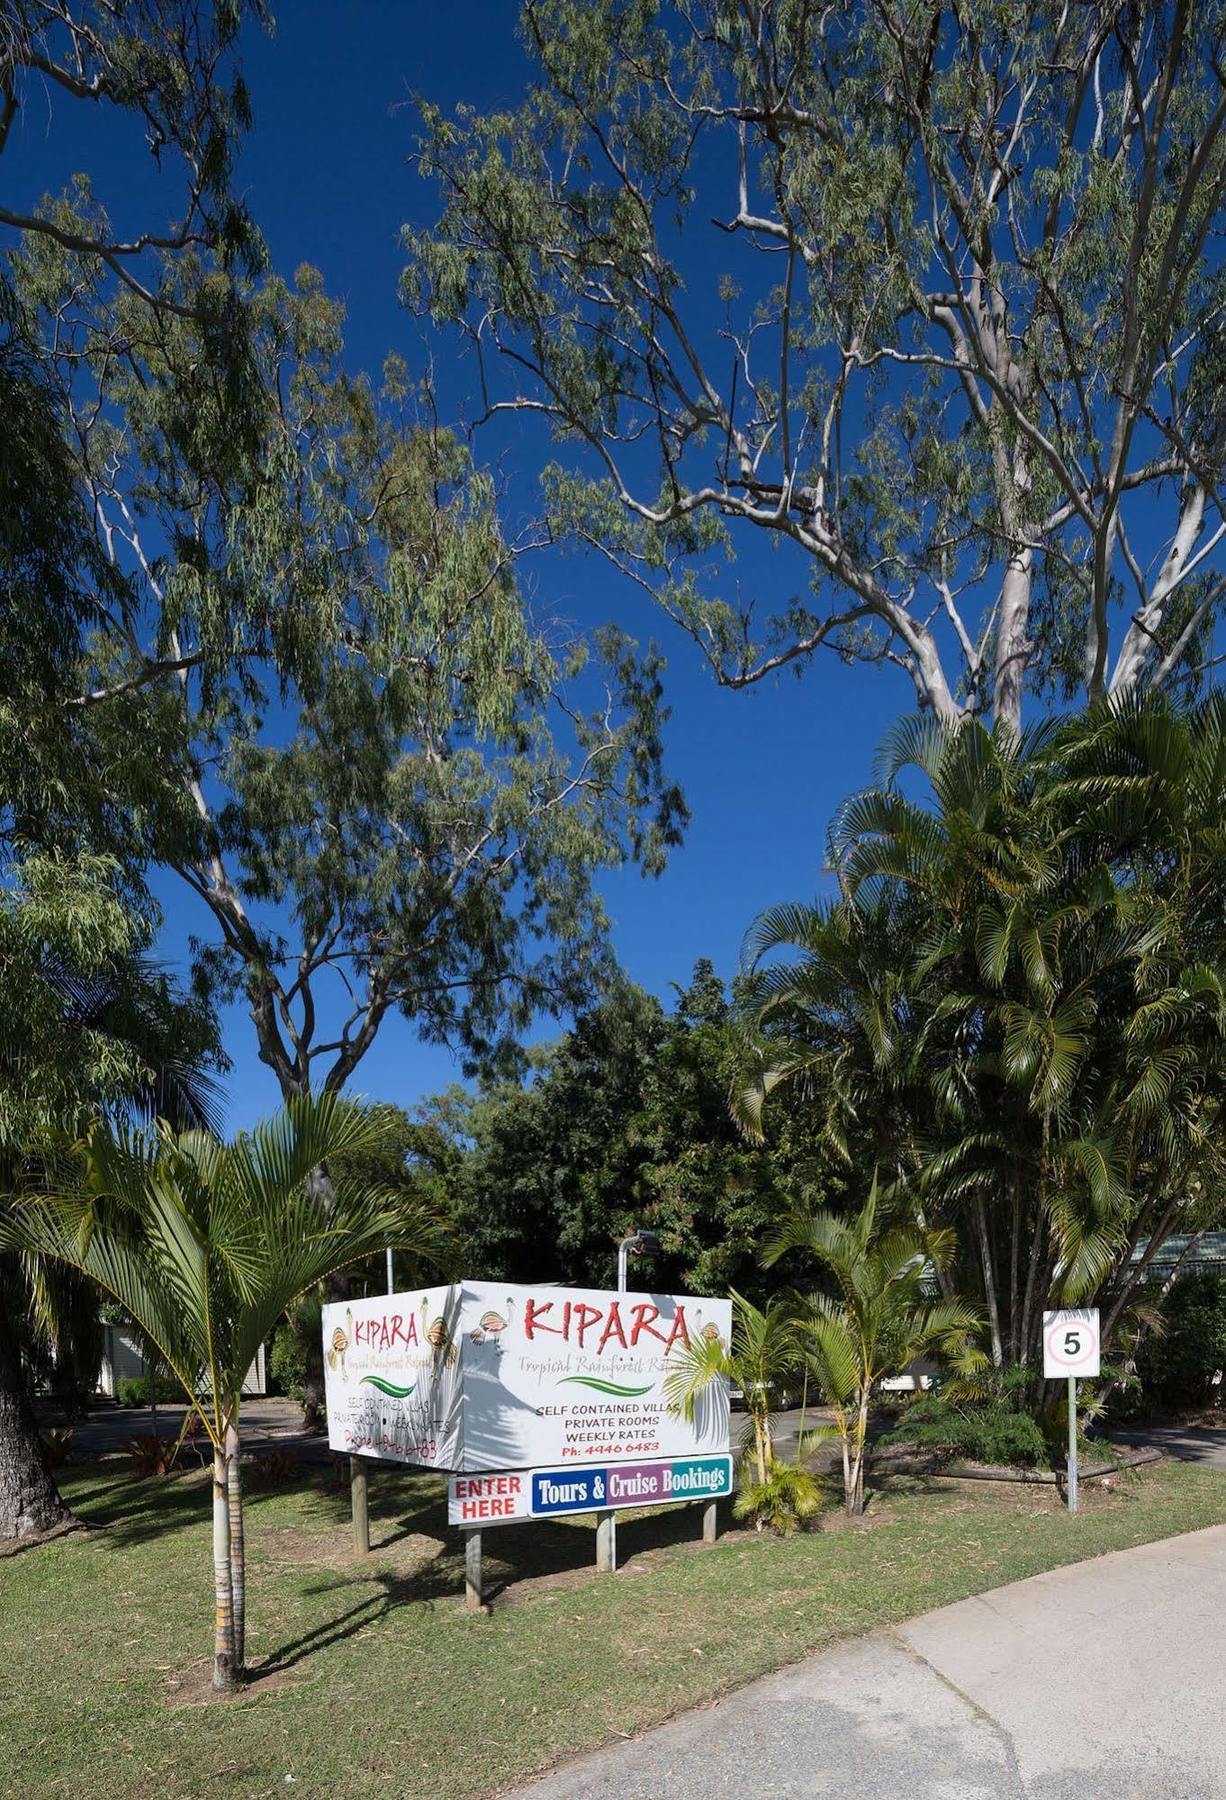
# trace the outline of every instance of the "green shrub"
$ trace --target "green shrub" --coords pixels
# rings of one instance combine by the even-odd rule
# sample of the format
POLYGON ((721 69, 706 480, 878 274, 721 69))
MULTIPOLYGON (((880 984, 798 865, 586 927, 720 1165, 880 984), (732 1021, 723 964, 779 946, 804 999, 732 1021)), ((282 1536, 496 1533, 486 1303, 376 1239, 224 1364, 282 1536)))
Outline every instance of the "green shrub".
POLYGON ((270 1391, 287 1396, 301 1403, 307 1372, 307 1350, 304 1331, 299 1324, 283 1320, 274 1333, 268 1355, 268 1374, 270 1391))
POLYGON ((121 1379, 116 1385, 116 1400, 120 1406, 146 1407, 154 1403, 171 1403, 183 1400, 183 1393, 177 1382, 168 1375, 145 1375, 121 1379))
POLYGON ((1180 1410, 1206 1406, 1219 1397, 1222 1389, 1215 1379, 1226 1367, 1226 1278, 1208 1273, 1184 1277, 1174 1284, 1163 1307, 1164 1333, 1147 1336, 1138 1354, 1136 1372, 1140 1389, 1140 1410, 1180 1410))
POLYGON ((817 1513, 822 1506, 822 1487, 817 1477, 801 1465, 776 1461, 771 1467, 764 1482, 752 1478, 748 1463, 743 1464, 740 1487, 732 1508, 736 1519, 751 1522, 758 1531, 768 1528, 780 1535, 790 1534, 800 1524, 817 1513))
POLYGON ((906 1406, 896 1426, 880 1440, 884 1444, 913 1443, 918 1450, 931 1452, 941 1461, 963 1460, 1022 1467, 1049 1467, 1052 1461, 1050 1444, 1039 1419, 1020 1407, 1007 1389, 980 1397, 959 1400, 943 1394, 924 1394, 906 1406))

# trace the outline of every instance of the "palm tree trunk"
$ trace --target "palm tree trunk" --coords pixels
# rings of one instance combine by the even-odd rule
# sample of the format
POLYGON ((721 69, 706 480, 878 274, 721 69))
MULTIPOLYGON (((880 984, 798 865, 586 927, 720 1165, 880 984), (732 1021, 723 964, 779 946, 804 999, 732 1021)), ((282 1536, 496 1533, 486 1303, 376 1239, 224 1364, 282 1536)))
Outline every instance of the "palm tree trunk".
MULTIPOLYGON (((326 1423, 324 1363, 321 1334, 317 1331, 311 1333, 305 1344, 306 1357, 302 1401, 304 1427, 311 1431, 322 1430, 326 1423)), ((332 1276, 324 1285, 323 1296, 325 1302, 333 1302, 351 1297, 352 1285, 347 1272, 332 1276)), ((332 1180, 326 1166, 320 1165, 309 1177, 309 1186, 324 1199, 325 1206, 330 1208, 334 1192, 332 1180)), ((287 1100, 291 1097, 287 1091, 285 1096, 287 1100)))
POLYGON ((850 1516, 859 1516, 863 1511, 864 1477, 864 1466, 866 1446, 868 1406, 868 1394, 866 1389, 858 1404, 856 1426, 856 1451, 852 1462, 850 1490, 846 1493, 847 1511, 850 1516))
POLYGON ((1021 1359, 1020 1321, 1019 1314, 1020 1288, 1020 1243, 1022 1219, 1020 1174, 1015 1171, 1012 1177, 1012 1200, 1010 1234, 1009 1342, 1010 1350, 1010 1363, 1017 1364, 1021 1359))
POLYGON ((218 1691, 231 1692, 237 1686, 234 1653, 234 1625, 227 1456, 224 1449, 215 1446, 213 1476, 213 1548, 215 1603, 215 1623, 213 1685, 218 1691))
POLYGON ((3 1306, 0 1302, 0 1540, 24 1538, 52 1531, 73 1522, 73 1515, 62 1500, 46 1462, 37 1424, 29 1398, 15 1340, 3 1306))
POLYGON ((983 1274, 985 1300, 987 1305, 992 1345, 993 1365, 999 1370, 1003 1365, 1003 1349, 992 1256, 985 1206, 981 1195, 976 1198, 975 1218, 976 1230, 979 1241, 983 1274))
POLYGON ((233 1666, 236 1679, 241 1680, 245 1672, 245 1563, 239 1429, 236 1417, 227 1428, 225 1441, 227 1470, 227 1502, 229 1521, 229 1554, 233 1631, 233 1666))
POLYGON ((763 1429, 763 1422, 760 1412, 754 1412, 755 1458, 759 1483, 764 1484, 767 1478, 767 1460, 763 1429))

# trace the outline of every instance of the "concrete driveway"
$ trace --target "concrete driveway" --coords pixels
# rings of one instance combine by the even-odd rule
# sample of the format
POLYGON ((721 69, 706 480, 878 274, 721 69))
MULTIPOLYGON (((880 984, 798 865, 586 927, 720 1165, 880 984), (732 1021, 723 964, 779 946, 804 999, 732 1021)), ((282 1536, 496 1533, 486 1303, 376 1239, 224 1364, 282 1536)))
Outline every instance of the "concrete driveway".
POLYGON ((519 1790, 520 1800, 803 1800, 822 1795, 863 1800, 1154 1800, 1222 1800, 1226 1795, 1226 1735, 1220 1727, 1226 1691, 1226 1527, 1214 1528, 1062 1569, 941 1609, 895 1629, 821 1654, 628 1743, 577 1761, 519 1790))

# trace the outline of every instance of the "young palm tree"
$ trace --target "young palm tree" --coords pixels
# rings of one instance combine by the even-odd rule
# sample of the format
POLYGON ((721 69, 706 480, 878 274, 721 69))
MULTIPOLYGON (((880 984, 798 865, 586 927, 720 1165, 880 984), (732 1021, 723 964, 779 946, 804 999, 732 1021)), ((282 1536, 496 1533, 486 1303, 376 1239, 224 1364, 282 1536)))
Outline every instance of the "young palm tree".
POLYGON ((771 1265, 792 1249, 808 1250, 834 1276, 838 1297, 817 1294, 800 1303, 795 1329, 805 1364, 835 1416, 834 1426, 819 1428, 807 1438, 810 1446, 833 1434, 840 1441, 845 1507, 850 1516, 863 1511, 866 1438, 872 1398, 881 1378, 901 1373, 924 1353, 939 1352, 958 1374, 970 1374, 987 1362, 974 1340, 981 1323, 974 1310, 955 1300, 930 1298, 923 1290, 927 1269, 947 1265, 954 1248, 954 1234, 906 1225, 878 1230, 876 1179, 860 1215, 848 1222, 824 1210, 800 1210, 784 1222, 767 1247, 764 1260, 771 1265))
POLYGON ((671 1409, 692 1420, 703 1396, 717 1380, 724 1380, 743 1394, 748 1417, 741 1447, 741 1493, 734 1509, 740 1515, 785 1531, 818 1508, 818 1489, 808 1471, 776 1460, 770 1411, 780 1404, 780 1395, 801 1373, 801 1356, 793 1312, 777 1297, 761 1309, 734 1292, 731 1341, 702 1337, 677 1354, 664 1386, 664 1398, 671 1409))
POLYGON ((442 1225, 418 1202, 402 1193, 315 1181, 312 1172, 347 1152, 379 1149, 380 1116, 331 1094, 291 1101, 280 1113, 228 1145, 200 1131, 94 1129, 47 1185, 54 1191, 12 1207, 5 1227, 10 1242, 80 1270, 119 1304, 152 1343, 202 1421, 213 1450, 214 1686, 225 1691, 237 1685, 245 1670, 245 1606, 239 1429, 242 1382, 259 1348, 289 1306, 313 1286, 389 1244, 417 1256, 438 1257, 445 1241, 442 1225))

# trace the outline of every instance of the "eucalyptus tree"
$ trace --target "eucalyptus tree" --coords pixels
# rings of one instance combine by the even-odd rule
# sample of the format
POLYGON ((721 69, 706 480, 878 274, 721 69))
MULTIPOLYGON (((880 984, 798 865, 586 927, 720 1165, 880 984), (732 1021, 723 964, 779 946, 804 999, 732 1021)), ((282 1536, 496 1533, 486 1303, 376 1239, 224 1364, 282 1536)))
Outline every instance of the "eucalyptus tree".
MULTIPOLYGON (((522 544, 500 529, 495 490, 394 360, 378 389, 343 368, 339 312, 309 270, 291 286, 271 277, 243 293, 248 365, 238 401, 217 369, 207 311, 136 318, 137 299, 118 303, 115 344, 75 361, 70 327, 61 333, 61 403, 71 419, 79 474, 97 518, 102 548, 131 600, 108 611, 82 662, 73 705, 86 713, 101 754, 116 761, 137 729, 156 780, 133 808, 147 860, 175 872, 212 921, 195 963, 202 992, 247 1000, 261 1056, 287 1097, 350 1080, 389 1012, 402 1012, 426 1035, 488 1058, 538 1009, 571 1005, 605 966, 604 918, 592 877, 631 856, 657 869, 685 811, 661 772, 659 663, 618 636, 592 643, 563 621, 535 619, 515 574, 522 544)), ((54 317, 73 265, 38 246, 17 268, 25 304, 54 317)), ((214 271, 180 262, 166 276, 175 293, 207 293, 214 271)))
POLYGON ((831 836, 842 896, 829 907, 781 909, 763 921, 757 988, 750 986, 739 1112, 752 1130, 773 1087, 803 1082, 825 1092, 833 1118, 851 1140, 877 1106, 888 1111, 897 1142, 889 1189, 924 1221, 958 1220, 961 1251, 955 1279, 981 1297, 995 1363, 1036 1363, 1044 1306, 1102 1302, 1108 1346, 1124 1319, 1146 1265, 1173 1230, 1196 1232, 1217 1222, 1226 1194, 1219 1128, 1226 1081, 1226 941, 1218 878, 1226 712, 1217 698, 1189 716, 1157 703, 1108 706, 1086 719, 1021 737, 914 721, 897 732, 877 787, 847 803, 831 836), (849 982, 845 947, 885 917, 889 949, 877 968, 859 962, 849 982), (930 799, 915 799, 905 782, 918 769, 930 784, 930 799))
POLYGON ((27 1192, 0 1227, 0 1239, 81 1272, 125 1312, 153 1344, 203 1427, 213 1448, 214 1686, 233 1690, 245 1674, 245 1581, 239 1425, 243 1381, 256 1353, 284 1312, 308 1289, 388 1244, 415 1256, 439 1256, 446 1238, 436 1218, 402 1188, 390 1192, 337 1179, 327 1197, 312 1178, 317 1167, 349 1155, 379 1154, 387 1119, 334 1095, 297 1097, 276 1116, 227 1145, 205 1131, 176 1132, 164 1124, 146 1134, 95 1127, 74 1153, 51 1161, 44 1175, 45 1193, 27 1192))
POLYGON ((831 648, 842 660, 895 667, 943 721, 988 713, 1016 731, 1027 686, 1114 696, 1195 679, 1209 663, 1223 596, 1221 259, 1215 251, 1226 179, 1224 16, 1220 5, 1055 4, 1053 0, 696 0, 525 0, 521 33, 540 80, 516 109, 487 116, 424 109, 419 165, 440 196, 437 221, 408 237, 407 300, 465 328, 474 351, 482 412, 537 415, 563 446, 547 478, 555 522, 607 556, 693 636, 720 682, 742 688, 831 648), (786 549, 770 600, 736 582, 727 559, 751 528, 786 549))
MULTIPOLYGON (((144 961, 158 920, 144 884, 146 853, 133 822, 158 785, 141 722, 101 742, 80 699, 80 659, 91 633, 131 614, 132 594, 106 554, 73 449, 59 334, 69 328, 75 353, 112 353, 117 294, 129 297, 129 330, 186 304, 165 276, 184 257, 209 254, 215 271, 206 297, 216 368, 242 361, 243 336, 233 282, 260 265, 260 240, 231 188, 234 149, 249 112, 235 57, 235 39, 248 7, 197 0, 138 0, 120 7, 11 0, 0 21, 0 629, 0 969, 3 975, 3 1045, 0 1054, 0 1151, 9 1177, 19 1170, 28 1138, 47 1126, 76 1132, 96 1110, 183 1102, 196 1082, 218 1052, 208 1014, 144 961), (99 195, 84 171, 74 177, 71 202, 19 192, 12 153, 21 133, 55 145, 63 121, 71 121, 87 165, 105 140, 113 187, 99 195), (53 316, 31 299, 15 264, 42 261, 72 270, 53 316)), ((41 1453, 20 1357, 32 1275, 35 1324, 64 1327, 72 1279, 1 1258, 5 1317, 0 1317, 0 1538, 61 1524, 67 1515, 41 1453)))

